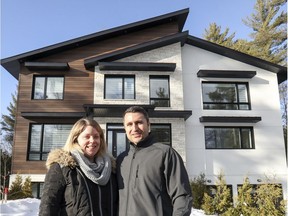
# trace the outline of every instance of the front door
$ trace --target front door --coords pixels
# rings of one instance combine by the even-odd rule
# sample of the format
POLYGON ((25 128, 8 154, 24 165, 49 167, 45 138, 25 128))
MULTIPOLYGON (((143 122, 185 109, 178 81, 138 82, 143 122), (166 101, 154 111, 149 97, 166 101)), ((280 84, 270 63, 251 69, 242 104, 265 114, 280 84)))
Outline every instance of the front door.
POLYGON ((107 128, 108 132, 107 143, 109 152, 112 153, 113 156, 116 157, 121 153, 126 150, 129 146, 129 144, 128 140, 126 136, 125 129, 124 131, 123 125, 111 125, 109 124, 107 128))

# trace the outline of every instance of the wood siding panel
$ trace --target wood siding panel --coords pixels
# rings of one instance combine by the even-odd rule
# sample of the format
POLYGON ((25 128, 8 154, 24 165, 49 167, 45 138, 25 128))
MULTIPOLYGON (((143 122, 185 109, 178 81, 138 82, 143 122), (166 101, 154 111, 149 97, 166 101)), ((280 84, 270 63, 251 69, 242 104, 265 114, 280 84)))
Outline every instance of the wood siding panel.
POLYGON ((171 23, 160 25, 152 28, 140 30, 138 32, 128 33, 117 37, 95 42, 95 43, 84 46, 49 56, 45 58, 34 60, 41 62, 63 62, 68 63, 70 67, 70 71, 51 71, 47 70, 35 71, 30 70, 22 65, 19 77, 17 109, 13 151, 12 162, 12 174, 46 174, 45 161, 26 161, 28 149, 29 127, 29 123, 58 123, 63 124, 67 123, 74 124, 76 119, 40 119, 29 120, 22 117, 20 112, 84 112, 83 104, 93 104, 94 92, 94 72, 85 70, 84 60, 90 58, 107 53, 109 53, 126 48, 174 34, 178 32, 178 25, 175 21, 171 23), (31 100, 32 96, 33 76, 37 75, 52 76, 65 76, 64 91, 64 100, 31 100))

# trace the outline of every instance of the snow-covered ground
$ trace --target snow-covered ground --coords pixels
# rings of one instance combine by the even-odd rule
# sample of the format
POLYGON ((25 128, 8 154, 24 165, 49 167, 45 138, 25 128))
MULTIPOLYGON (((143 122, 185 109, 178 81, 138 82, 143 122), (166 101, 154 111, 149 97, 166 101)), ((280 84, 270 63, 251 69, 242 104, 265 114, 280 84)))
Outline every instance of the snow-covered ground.
MULTIPOLYGON (((22 199, 10 201, 8 199, 7 203, 3 203, 0 201, 1 202, 0 207, 0 216, 38 216, 38 210, 40 202, 40 199, 28 198, 26 199, 22 199)), ((192 211, 191 216, 205 216, 204 212, 202 210, 192 209, 192 211)))

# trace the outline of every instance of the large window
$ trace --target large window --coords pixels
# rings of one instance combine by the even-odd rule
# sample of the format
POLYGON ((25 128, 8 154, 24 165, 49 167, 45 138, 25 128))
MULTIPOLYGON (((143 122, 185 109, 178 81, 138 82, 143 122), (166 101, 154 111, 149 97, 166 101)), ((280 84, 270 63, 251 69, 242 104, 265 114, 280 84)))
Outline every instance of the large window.
POLYGON ((250 110, 251 108, 249 100, 248 89, 248 84, 246 83, 233 83, 207 82, 203 82, 202 84, 203 106, 204 109, 208 109, 231 110, 250 110))
POLYGON ((30 127, 29 147, 28 154, 28 160, 42 160, 42 161, 47 159, 47 156, 51 149, 62 147, 63 147, 67 139, 69 133, 73 125, 48 124, 31 124, 30 127))
POLYGON ((105 99, 135 99, 135 77, 133 76, 114 76, 106 75, 105 78, 105 91, 104 95, 105 99))
MULTIPOLYGON (((129 148, 129 142, 126 136, 126 135, 123 124, 107 124, 107 139, 108 151, 115 157, 116 157, 122 152, 129 148)), ((171 145, 171 125, 169 124, 151 124, 151 131, 153 134, 157 142, 161 142, 168 145, 171 145)))
POLYGON ((254 147, 253 129, 250 127, 205 127, 205 141, 206 149, 253 149, 254 147))
POLYGON ((170 107, 170 101, 169 82, 169 76, 150 76, 150 104, 159 107, 170 107))
POLYGON ((34 77, 33 92, 32 99, 63 99, 64 85, 64 77, 50 77, 36 76, 34 77))

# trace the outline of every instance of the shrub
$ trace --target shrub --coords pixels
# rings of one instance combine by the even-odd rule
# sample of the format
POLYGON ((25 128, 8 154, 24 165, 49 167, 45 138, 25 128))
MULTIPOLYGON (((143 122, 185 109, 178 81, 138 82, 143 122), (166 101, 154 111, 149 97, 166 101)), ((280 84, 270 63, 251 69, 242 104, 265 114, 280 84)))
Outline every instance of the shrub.
POLYGON ((217 176, 216 185, 216 189, 215 194, 209 194, 205 193, 204 195, 204 199, 202 207, 203 211, 204 209, 205 214, 222 214, 229 210, 229 209, 233 207, 232 197, 231 196, 231 192, 226 183, 223 173, 221 173, 217 176))
POLYGON ((11 186, 8 193, 8 200, 13 200, 26 198, 30 198, 34 197, 32 195, 31 178, 29 177, 26 178, 24 182, 25 183, 21 183, 23 182, 22 177, 18 174, 17 174, 15 179, 11 184, 11 186))
POLYGON ((200 173, 200 175, 196 177, 190 182, 190 186, 191 186, 193 200, 192 204, 193 208, 200 209, 203 204, 204 194, 204 193, 208 193, 209 190, 206 184, 206 180, 205 175, 204 173, 200 173))

